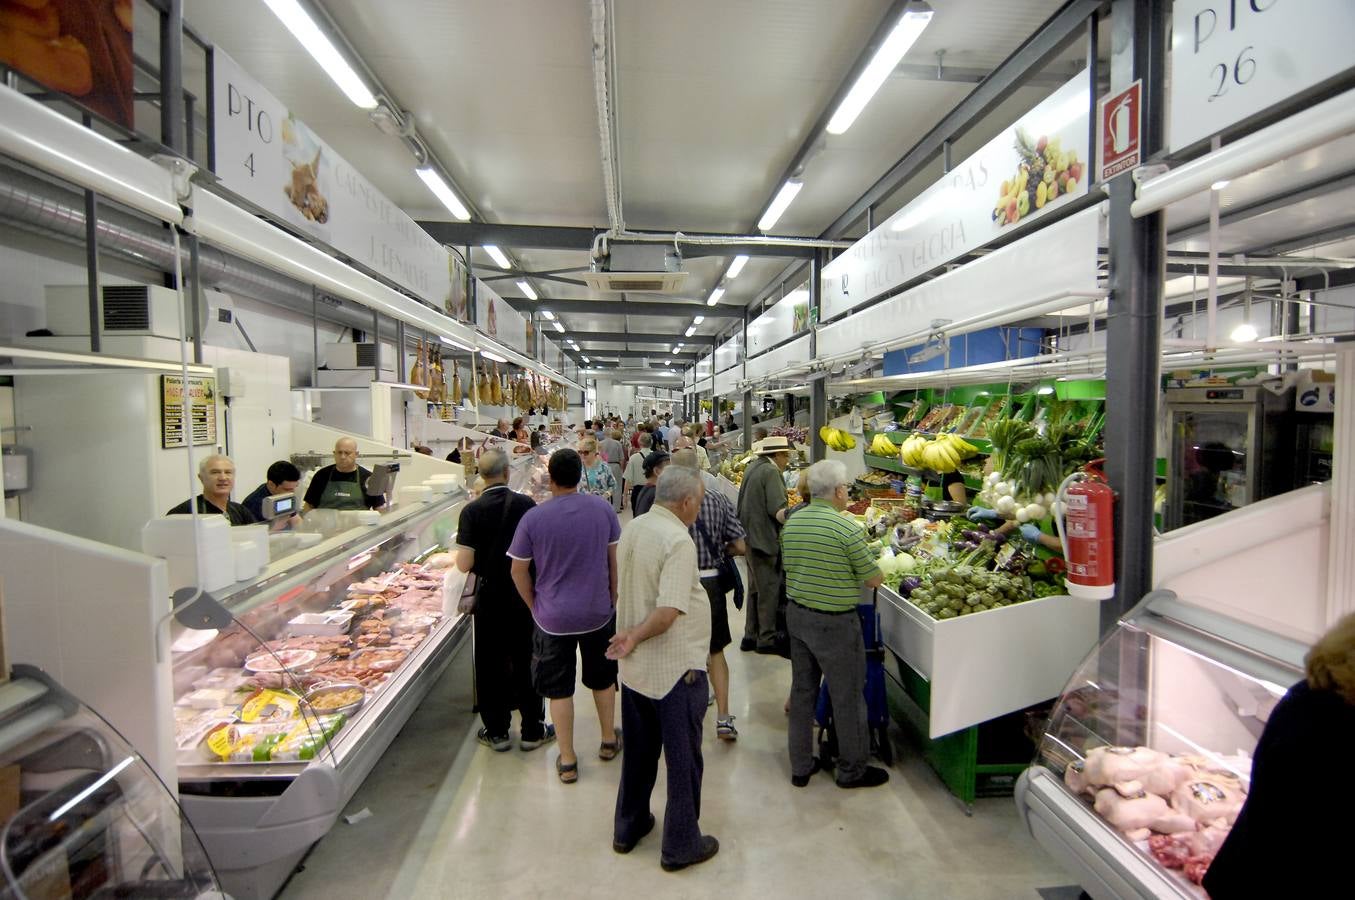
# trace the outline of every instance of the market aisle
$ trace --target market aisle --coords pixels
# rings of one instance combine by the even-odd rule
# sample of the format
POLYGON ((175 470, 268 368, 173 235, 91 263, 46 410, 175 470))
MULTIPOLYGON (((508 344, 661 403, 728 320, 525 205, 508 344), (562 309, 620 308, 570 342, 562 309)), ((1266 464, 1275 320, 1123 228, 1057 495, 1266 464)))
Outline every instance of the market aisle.
MULTIPOLYGON (((620 764, 597 761, 598 726, 590 704, 579 707, 580 781, 572 787, 558 784, 553 768, 555 750, 495 754, 473 739, 478 722, 467 715, 468 657, 459 661, 420 708, 345 812, 369 808, 374 815, 351 826, 343 821, 319 844, 281 896, 288 898, 586 897, 607 893, 659 898, 847 896, 1009 900, 1040 897, 1036 890, 1071 881, 1023 831, 1011 799, 980 800, 971 819, 906 745, 886 787, 844 792, 821 774, 803 791, 790 786, 782 706, 789 684, 789 663, 731 649, 732 705, 741 739, 732 746, 714 740, 714 710, 707 719, 702 825, 721 840, 720 854, 709 863, 674 874, 660 871, 658 830, 627 857, 610 850, 612 813, 620 764)), ((664 784, 661 774, 653 808, 661 821, 664 784)), ((741 615, 731 630, 742 632, 741 615)))

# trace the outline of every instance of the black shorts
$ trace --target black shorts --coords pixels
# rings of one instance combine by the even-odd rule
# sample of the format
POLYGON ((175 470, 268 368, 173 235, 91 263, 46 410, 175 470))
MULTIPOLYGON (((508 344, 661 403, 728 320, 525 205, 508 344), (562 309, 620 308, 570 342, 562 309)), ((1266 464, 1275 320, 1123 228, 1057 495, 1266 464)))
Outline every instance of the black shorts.
POLYGON ((602 690, 616 685, 618 674, 618 663, 605 657, 605 652, 615 631, 615 617, 601 628, 583 634, 556 635, 545 632, 537 625, 534 630, 531 666, 532 685, 538 694, 546 699, 562 699, 572 697, 575 691, 576 669, 576 648, 582 659, 582 679, 584 686, 591 690, 602 690))
POLYGON ((701 583, 709 598, 711 610, 711 628, 710 653, 713 654, 721 651, 731 643, 731 637, 728 618, 726 594, 720 590, 718 576, 702 577, 701 583))

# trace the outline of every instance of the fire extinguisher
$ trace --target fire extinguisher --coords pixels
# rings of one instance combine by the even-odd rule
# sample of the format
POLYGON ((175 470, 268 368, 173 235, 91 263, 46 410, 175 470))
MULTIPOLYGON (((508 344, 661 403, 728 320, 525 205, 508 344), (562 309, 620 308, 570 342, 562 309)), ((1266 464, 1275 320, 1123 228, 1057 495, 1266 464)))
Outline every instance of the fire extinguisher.
POLYGON ((1109 600, 1114 594, 1114 549, 1113 516, 1114 493, 1102 472, 1103 458, 1087 463, 1083 469, 1068 476, 1058 488, 1058 514, 1054 518, 1064 550, 1067 567, 1065 575, 1067 592, 1071 596, 1091 600, 1109 600))

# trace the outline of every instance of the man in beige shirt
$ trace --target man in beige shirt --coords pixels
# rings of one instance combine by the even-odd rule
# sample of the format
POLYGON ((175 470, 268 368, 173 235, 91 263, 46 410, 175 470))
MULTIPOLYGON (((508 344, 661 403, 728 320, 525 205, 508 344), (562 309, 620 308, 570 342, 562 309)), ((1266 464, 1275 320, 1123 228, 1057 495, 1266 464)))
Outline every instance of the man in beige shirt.
POLYGON ((688 531, 699 515, 704 489, 699 471, 669 466, 657 481, 654 507, 624 528, 618 549, 619 582, 616 631, 606 655, 618 660, 622 687, 622 723, 627 742, 616 806, 613 849, 628 854, 656 824, 649 807, 661 751, 665 759, 668 787, 661 855, 661 868, 670 872, 708 860, 718 852, 718 840, 700 832, 699 817, 703 761, 701 752, 702 724, 707 704, 707 661, 711 631, 711 605, 700 581, 696 548, 688 531))

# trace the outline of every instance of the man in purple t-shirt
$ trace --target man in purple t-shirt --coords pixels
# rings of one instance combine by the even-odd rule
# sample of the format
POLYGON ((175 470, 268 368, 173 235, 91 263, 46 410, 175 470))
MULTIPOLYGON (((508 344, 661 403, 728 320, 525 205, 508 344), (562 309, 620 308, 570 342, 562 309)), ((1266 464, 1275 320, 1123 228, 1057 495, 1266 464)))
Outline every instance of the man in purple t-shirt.
POLYGON ((535 690, 549 701, 560 753, 556 766, 560 781, 573 784, 578 779, 578 761, 573 741, 576 648, 582 663, 582 681, 593 693, 602 735, 599 758, 613 760, 620 751, 620 735, 614 727, 617 663, 606 658, 606 651, 614 632, 617 595, 617 545, 620 539, 620 524, 611 504, 601 497, 578 492, 583 469, 581 457, 574 450, 560 449, 548 461, 551 499, 528 511, 520 521, 508 551, 513 581, 534 618, 532 677, 535 690))

